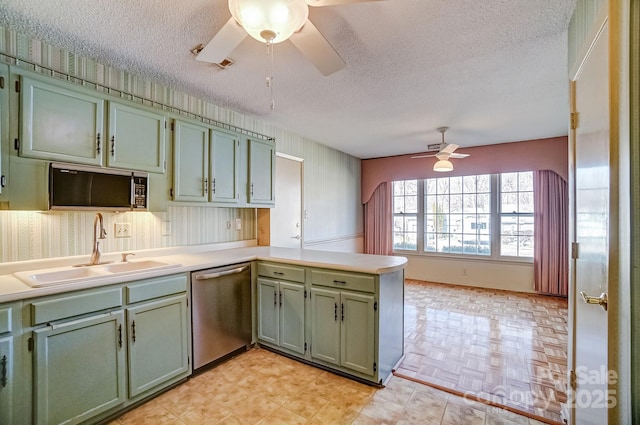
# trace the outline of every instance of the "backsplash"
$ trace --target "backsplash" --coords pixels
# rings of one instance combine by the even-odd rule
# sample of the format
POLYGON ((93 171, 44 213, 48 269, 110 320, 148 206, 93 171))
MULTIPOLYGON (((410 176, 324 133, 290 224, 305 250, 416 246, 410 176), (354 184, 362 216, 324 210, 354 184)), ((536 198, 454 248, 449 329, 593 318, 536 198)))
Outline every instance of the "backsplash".
MULTIPOLYGON (((104 224, 108 237, 100 242, 100 248, 103 253, 234 241, 256 239, 255 209, 243 209, 182 206, 169 206, 168 211, 160 213, 142 212, 108 213, 103 211, 104 224), (130 223, 131 236, 127 238, 115 238, 114 232, 115 223, 130 223), (242 230, 235 230, 235 219, 240 219, 242 223, 242 230), (164 234, 167 226, 169 222, 170 234, 164 234)), ((0 211, 0 262, 7 262, 47 258, 91 254, 92 246, 94 212, 56 212, 0 211)))

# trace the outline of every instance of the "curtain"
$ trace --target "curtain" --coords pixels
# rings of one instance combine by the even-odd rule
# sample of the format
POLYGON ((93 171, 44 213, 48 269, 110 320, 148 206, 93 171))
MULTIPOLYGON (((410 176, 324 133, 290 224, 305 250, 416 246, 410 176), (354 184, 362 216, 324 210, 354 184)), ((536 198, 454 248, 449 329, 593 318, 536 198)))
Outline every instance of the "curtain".
POLYGON ((540 293, 563 296, 568 296, 568 193, 567 182, 554 172, 549 170, 534 171, 534 272, 535 290, 540 293))
POLYGON ((364 250, 366 254, 392 255, 393 251, 392 236, 392 197, 391 188, 392 184, 389 182, 382 182, 376 189, 369 200, 364 206, 364 250))

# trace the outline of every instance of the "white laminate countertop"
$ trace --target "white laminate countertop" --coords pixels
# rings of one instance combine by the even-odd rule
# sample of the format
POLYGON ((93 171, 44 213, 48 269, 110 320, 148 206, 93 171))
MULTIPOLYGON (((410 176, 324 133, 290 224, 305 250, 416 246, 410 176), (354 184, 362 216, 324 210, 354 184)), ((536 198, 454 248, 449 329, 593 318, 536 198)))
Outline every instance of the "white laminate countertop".
MULTIPOLYGON (((14 301, 84 289, 184 272, 188 272, 250 261, 258 260, 371 274, 383 274, 404 269, 407 261, 404 257, 389 256, 284 248, 256 246, 220 245, 181 247, 142 251, 134 251, 136 257, 128 257, 133 262, 142 259, 180 265, 169 269, 140 271, 132 273, 107 275, 85 281, 33 288, 18 279, 13 273, 21 271, 33 271, 76 264, 86 262, 88 256, 71 257, 10 263, 0 263, 0 303, 14 301)), ((102 259, 110 261, 120 261, 120 253, 103 254, 102 259)))

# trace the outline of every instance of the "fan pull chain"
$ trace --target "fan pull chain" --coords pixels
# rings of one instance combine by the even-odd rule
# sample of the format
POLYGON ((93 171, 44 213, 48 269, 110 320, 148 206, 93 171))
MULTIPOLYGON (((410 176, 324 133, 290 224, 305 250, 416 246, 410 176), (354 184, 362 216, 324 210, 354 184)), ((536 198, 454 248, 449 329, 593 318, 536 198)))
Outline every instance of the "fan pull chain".
POLYGON ((275 104, 273 92, 274 91, 273 86, 273 77, 274 59, 274 55, 273 44, 270 40, 266 42, 267 50, 267 55, 270 56, 270 60, 268 64, 268 67, 266 81, 266 85, 270 90, 270 109, 273 111, 275 108, 275 104))

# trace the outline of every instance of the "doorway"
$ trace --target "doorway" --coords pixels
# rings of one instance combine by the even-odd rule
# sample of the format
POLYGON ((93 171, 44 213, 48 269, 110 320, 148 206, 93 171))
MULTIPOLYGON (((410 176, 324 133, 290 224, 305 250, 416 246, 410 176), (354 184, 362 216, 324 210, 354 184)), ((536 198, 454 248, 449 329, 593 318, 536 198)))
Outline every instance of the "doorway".
POLYGON ((300 249, 303 245, 302 197, 303 193, 303 159, 281 153, 276 153, 276 179, 275 188, 276 206, 270 210, 270 245, 276 247, 295 248, 300 249))

